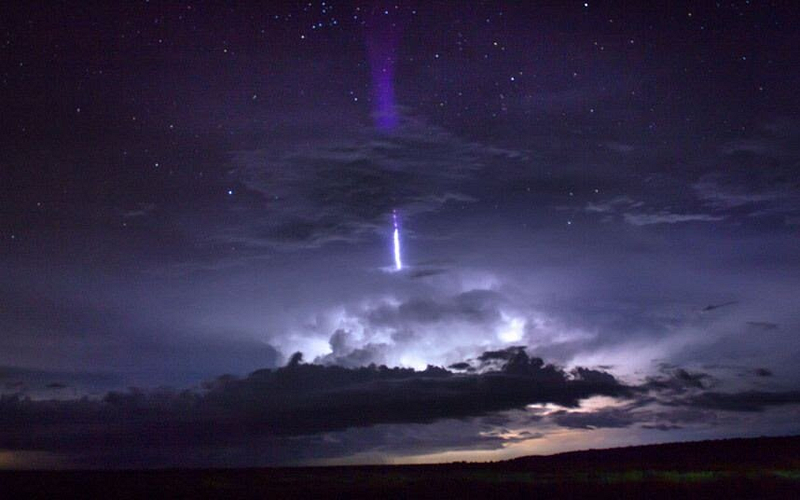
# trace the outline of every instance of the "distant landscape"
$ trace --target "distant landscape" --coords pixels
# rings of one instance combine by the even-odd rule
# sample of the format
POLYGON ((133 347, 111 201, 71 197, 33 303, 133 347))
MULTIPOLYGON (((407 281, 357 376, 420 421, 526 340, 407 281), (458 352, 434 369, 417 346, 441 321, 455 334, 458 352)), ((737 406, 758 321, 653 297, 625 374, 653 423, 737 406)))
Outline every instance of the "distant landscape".
POLYGON ((729 498, 796 498, 800 493, 800 436, 719 440, 664 444, 571 452, 545 456, 528 456, 502 462, 425 465, 308 467, 286 468, 124 470, 108 471, 5 471, 0 473, 0 490, 5 498, 273 498, 432 498, 563 497, 608 498, 718 498, 723 495, 729 498))

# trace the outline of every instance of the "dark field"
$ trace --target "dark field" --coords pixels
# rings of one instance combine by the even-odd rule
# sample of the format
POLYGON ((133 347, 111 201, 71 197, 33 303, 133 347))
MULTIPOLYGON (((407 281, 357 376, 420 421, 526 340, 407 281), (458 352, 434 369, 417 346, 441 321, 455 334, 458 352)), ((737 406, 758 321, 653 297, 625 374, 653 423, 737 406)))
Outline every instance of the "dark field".
POLYGON ((0 498, 355 498, 487 498, 510 497, 547 498, 800 498, 800 437, 742 439, 681 443, 574 452, 548 456, 531 456, 503 462, 474 464, 459 463, 446 465, 188 470, 110 471, 0 471, 0 498))

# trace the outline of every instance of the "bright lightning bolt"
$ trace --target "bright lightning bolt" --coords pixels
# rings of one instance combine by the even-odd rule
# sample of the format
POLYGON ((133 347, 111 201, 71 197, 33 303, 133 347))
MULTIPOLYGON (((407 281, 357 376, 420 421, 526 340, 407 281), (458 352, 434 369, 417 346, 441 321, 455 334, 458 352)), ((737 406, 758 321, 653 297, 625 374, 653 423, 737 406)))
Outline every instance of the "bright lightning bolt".
POLYGON ((395 211, 393 211, 393 224, 394 230, 393 234, 394 252, 394 257, 396 270, 398 271, 402 270, 402 265, 400 245, 399 230, 397 222, 397 217, 395 211))

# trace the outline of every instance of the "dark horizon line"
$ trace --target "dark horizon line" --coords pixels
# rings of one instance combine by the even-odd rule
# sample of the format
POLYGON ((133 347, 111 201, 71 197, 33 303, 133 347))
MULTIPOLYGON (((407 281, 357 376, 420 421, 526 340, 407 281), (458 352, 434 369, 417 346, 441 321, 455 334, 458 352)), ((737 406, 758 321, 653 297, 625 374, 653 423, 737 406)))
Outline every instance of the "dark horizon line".
MULTIPOLYGON (((59 473, 68 474, 91 473, 103 473, 116 474, 129 472, 136 473, 239 471, 301 471, 305 470, 326 471, 360 469, 364 470, 391 469, 447 468, 453 466, 473 466, 477 467, 494 466, 523 466, 548 465, 547 462, 555 462, 564 459, 575 459, 573 465, 585 465, 585 462, 618 452, 634 453, 639 452, 648 452, 683 449, 705 446, 717 447, 744 444, 763 446, 767 442, 790 444, 794 446, 800 460, 800 434, 772 436, 768 435, 732 437, 679 441, 669 441, 639 445, 615 446, 604 448, 590 448, 546 454, 535 454, 500 460, 415 463, 379 464, 375 463, 355 464, 309 465, 280 465, 241 467, 170 467, 114 468, 34 468, 28 469, 0 468, 0 475, 11 473, 59 473)), ((753 459, 739 455, 733 460, 720 460, 720 464, 727 464, 731 462, 748 463, 753 459)), ((623 464, 615 462, 606 462, 611 467, 623 464)), ((784 458, 778 453, 774 453, 776 461, 784 458)), ((768 449, 767 453, 772 454, 774 450, 768 449)))

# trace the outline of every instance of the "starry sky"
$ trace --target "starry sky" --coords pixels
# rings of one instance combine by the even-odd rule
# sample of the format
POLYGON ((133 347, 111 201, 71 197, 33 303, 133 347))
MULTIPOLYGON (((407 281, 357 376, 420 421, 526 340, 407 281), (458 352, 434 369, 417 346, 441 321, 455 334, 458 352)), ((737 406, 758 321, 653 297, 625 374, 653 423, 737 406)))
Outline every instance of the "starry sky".
POLYGON ((656 442, 800 432, 800 127, 798 11, 792 2, 751 0, 715 2, 383 2, 165 2, 8 4, 0 12, 0 467, 230 466, 495 460, 528 454, 656 442), (394 269, 392 212, 397 212, 404 268, 394 269))

